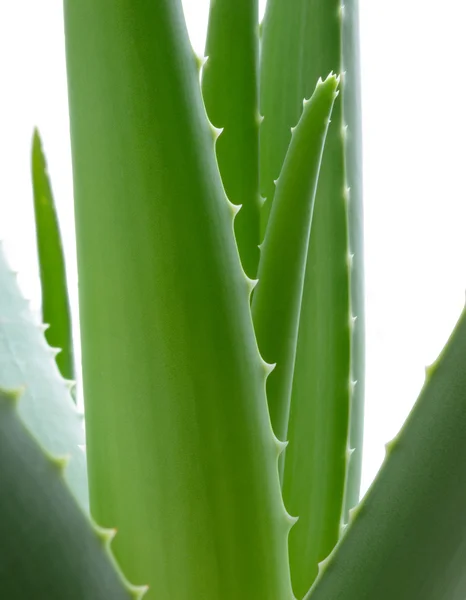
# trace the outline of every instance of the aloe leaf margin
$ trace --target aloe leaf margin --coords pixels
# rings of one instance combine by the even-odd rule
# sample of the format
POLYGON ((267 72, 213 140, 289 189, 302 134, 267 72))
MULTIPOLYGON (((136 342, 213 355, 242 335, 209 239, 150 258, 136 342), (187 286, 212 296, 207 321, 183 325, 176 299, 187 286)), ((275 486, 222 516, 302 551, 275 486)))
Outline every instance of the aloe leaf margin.
POLYGON ((87 512, 89 504, 85 455, 82 448, 84 444, 84 432, 82 419, 70 394, 70 384, 60 375, 55 360, 55 351, 48 346, 44 336, 44 326, 38 323, 27 302, 21 295, 15 275, 8 266, 0 243, 0 386, 5 389, 24 388, 22 400, 18 408, 22 420, 44 449, 51 454, 60 456, 69 455, 71 460, 65 476, 71 490, 82 508, 87 512))
POLYGON ((260 213, 262 204, 259 194, 259 141, 258 76, 259 48, 258 21, 258 0, 216 0, 211 2, 205 54, 208 59, 202 70, 202 91, 208 116, 214 126, 222 129, 222 133, 217 141, 216 152, 220 173, 229 201, 242 207, 235 220, 235 234, 243 267, 247 275, 252 278, 256 277, 259 260, 260 226, 260 213))

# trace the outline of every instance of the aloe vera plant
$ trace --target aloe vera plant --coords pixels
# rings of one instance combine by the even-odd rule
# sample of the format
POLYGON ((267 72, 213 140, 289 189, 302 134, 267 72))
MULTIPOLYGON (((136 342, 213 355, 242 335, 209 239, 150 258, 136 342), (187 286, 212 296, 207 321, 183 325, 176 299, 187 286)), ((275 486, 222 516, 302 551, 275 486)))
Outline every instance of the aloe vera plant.
POLYGON ((189 41, 180 0, 64 0, 64 10, 75 200, 86 433, 85 455, 82 421, 69 393, 73 356, 65 268, 53 201, 38 133, 33 141, 33 185, 45 320, 50 321, 50 342, 64 347, 63 359, 58 364, 2 256, 0 266, 0 535, 0 594, 9 598, 203 600, 394 600, 462 600, 466 595, 466 521, 464 503, 466 491, 466 314, 462 315, 439 360, 427 370, 424 388, 403 429, 387 447, 386 460, 365 498, 359 503, 364 391, 364 338, 361 143, 357 1, 330 0, 269 0, 260 30, 257 0, 212 0, 205 58, 195 56, 189 41))

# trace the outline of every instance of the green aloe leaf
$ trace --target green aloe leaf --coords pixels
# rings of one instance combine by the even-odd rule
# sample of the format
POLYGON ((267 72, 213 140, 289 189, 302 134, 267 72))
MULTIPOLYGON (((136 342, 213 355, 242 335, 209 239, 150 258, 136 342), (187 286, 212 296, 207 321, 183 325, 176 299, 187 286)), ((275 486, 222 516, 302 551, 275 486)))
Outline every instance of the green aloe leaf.
POLYGON ((119 529, 114 544, 115 555, 131 581, 150 584, 149 598, 222 600, 292 599, 286 540, 292 523, 282 503, 277 465, 280 447, 271 430, 265 393, 267 366, 259 355, 250 312, 251 282, 244 276, 233 232, 233 208, 226 198, 215 159, 214 129, 207 120, 200 89, 198 63, 191 49, 179 0, 115 0, 108 2, 66 0, 65 21, 75 193, 87 444, 92 514, 101 524, 119 529))
POLYGON ((291 138, 289 127, 295 124, 301 112, 301 98, 310 94, 318 77, 332 70, 341 74, 340 95, 335 102, 320 171, 307 260, 294 373, 283 491, 285 503, 291 513, 299 515, 299 521, 290 534, 290 559, 294 593, 301 599, 317 574, 317 565, 330 551, 338 540, 342 520, 346 520, 347 509, 343 509, 345 492, 347 508, 358 502, 362 441, 363 375, 362 228, 360 155, 359 84, 356 38, 357 2, 350 0, 342 11, 340 0, 269 0, 263 26, 261 61, 261 113, 265 116, 260 132, 261 172, 261 192, 267 199, 263 228, 273 202, 274 190, 273 181, 278 175, 291 138))
POLYGON ((39 132, 35 129, 33 138, 32 151, 32 177, 37 244, 42 292, 42 321, 50 326, 45 335, 48 342, 52 347, 61 350, 57 355, 56 360, 60 371, 64 378, 70 380, 75 380, 72 332, 71 319, 66 276, 65 262, 56 210, 39 132))
POLYGON ((362 171, 361 87, 360 81, 359 32, 359 19, 358 0, 351 0, 343 4, 340 10, 342 29, 342 69, 344 73, 343 93, 342 97, 343 103, 344 126, 342 130, 345 152, 345 184, 348 201, 348 220, 352 324, 351 363, 351 378, 354 384, 352 388, 349 445, 352 451, 348 466, 344 511, 344 519, 347 520, 348 511, 358 503, 360 492, 364 419, 365 349, 364 264, 364 246, 362 171))
POLYGON ((337 92, 338 78, 332 74, 323 83, 320 79, 310 100, 303 101, 304 109, 301 118, 295 129, 288 150, 280 176, 276 183, 276 192, 265 239, 261 247, 261 259, 259 267, 259 280, 253 297, 252 310, 255 329, 260 350, 266 361, 277 364, 267 381, 267 396, 272 425, 277 438, 286 440, 294 364, 305 269, 314 204, 321 160, 333 105, 337 92))
POLYGON ((427 600, 462 600, 466 595, 466 580, 464 567, 466 560, 466 515, 465 510, 466 480, 466 319, 466 309, 436 363, 427 369, 424 387, 409 417, 399 434, 388 444, 384 464, 366 496, 352 514, 352 521, 338 546, 321 567, 321 572, 307 600, 427 600))
POLYGON ((259 164, 258 59, 258 0, 216 0, 211 2, 205 54, 208 58, 202 72, 202 92, 209 118, 215 127, 224 129, 216 144, 217 160, 227 196, 232 203, 242 206, 235 220, 235 233, 243 266, 247 275, 252 278, 256 277, 259 258, 260 229, 259 164))
POLYGON ((22 420, 45 450, 54 455, 69 455, 72 459, 66 473, 66 480, 82 508, 88 511, 88 493, 85 455, 82 449, 84 442, 84 433, 82 420, 70 395, 69 383, 61 377, 55 362, 55 352, 48 346, 44 336, 44 327, 38 324, 26 301, 21 295, 14 273, 9 269, 0 246, 0 386, 5 389, 24 388, 24 393, 18 409, 22 420))
POLYGON ((118 570, 110 550, 110 542, 115 532, 96 529, 81 510, 67 488, 63 474, 66 467, 66 460, 51 457, 44 452, 22 422, 16 406, 17 395, 0 390, 0 540, 0 597, 18 600, 44 599, 51 600, 133 600, 142 598, 144 589, 128 585, 118 570))

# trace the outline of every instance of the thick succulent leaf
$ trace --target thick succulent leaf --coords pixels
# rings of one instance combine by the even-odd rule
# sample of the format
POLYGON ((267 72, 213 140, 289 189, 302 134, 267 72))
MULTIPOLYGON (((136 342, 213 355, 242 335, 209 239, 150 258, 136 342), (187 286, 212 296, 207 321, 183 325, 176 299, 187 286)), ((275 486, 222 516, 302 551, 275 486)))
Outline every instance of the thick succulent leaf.
POLYGON ((71 318, 67 286, 65 263, 57 215, 47 170, 46 162, 39 133, 36 129, 33 136, 32 153, 32 177, 37 244, 42 292, 42 321, 50 326, 44 335, 52 347, 60 350, 56 358, 56 362, 63 377, 69 380, 75 379, 71 318))
POLYGON ((347 25, 348 14, 354 18, 355 2, 347 2, 343 20, 340 0, 269 0, 263 27, 261 62, 261 111, 265 118, 260 131, 261 189, 271 207, 274 192, 273 179, 277 177, 291 137, 289 128, 297 122, 301 109, 301 98, 310 94, 318 77, 331 71, 342 74, 340 97, 335 102, 323 157, 315 203, 302 301, 293 385, 283 490, 285 503, 292 514, 299 515, 299 521, 290 534, 290 558, 294 593, 301 599, 317 573, 317 563, 327 555, 338 540, 350 449, 356 447, 350 462, 351 477, 346 486, 349 507, 358 501, 360 475, 363 387, 363 328, 361 263, 362 255, 360 188, 360 162, 349 155, 360 157, 358 107, 354 98, 358 92, 357 60, 350 51, 354 51, 354 21, 347 25), (354 186, 355 194, 351 191, 352 217, 348 220, 348 185, 354 186), (351 439, 348 443, 350 403, 353 415, 351 439), (350 297, 350 283, 354 289, 350 297))
POLYGON ((86 462, 83 450, 84 436, 82 417, 78 412, 70 394, 68 382, 61 377, 55 362, 55 352, 48 346, 44 336, 44 327, 38 324, 30 310, 27 302, 21 295, 14 273, 9 269, 0 246, 0 386, 5 389, 24 388, 24 393, 18 409, 21 417, 25 424, 46 451, 54 455, 69 455, 72 459, 65 476, 71 490, 84 510, 88 511, 88 496, 86 462))
POLYGON ((259 266, 259 280, 253 296, 252 309, 254 325, 260 350, 265 360, 277 364, 267 381, 267 396, 272 425, 276 436, 282 440, 286 439, 294 364, 306 260, 317 184, 321 160, 333 105, 337 92, 338 78, 332 74, 323 83, 320 79, 310 101, 305 100, 303 114, 294 131, 280 176, 276 183, 277 188, 265 239, 261 247, 261 260, 259 266))
POLYGON ((216 144, 217 160, 227 196, 232 203, 242 206, 235 220, 235 234, 243 266, 247 275, 252 278, 256 276, 259 259, 260 227, 259 166, 258 57, 258 0, 215 0, 211 2, 205 55, 209 57, 202 71, 202 90, 208 116, 214 126, 224 129, 216 144))
POLYGON ((466 311, 464 311, 450 339, 439 358, 426 372, 426 381, 417 402, 401 431, 387 446, 386 458, 377 477, 363 501, 351 514, 351 523, 339 544, 322 566, 320 574, 307 600, 416 600, 463 600, 466 596, 466 507, 466 311))
POLYGON ((250 312, 250 283, 243 273, 233 232, 233 207, 227 201, 216 164, 213 127, 208 122, 201 97, 198 64, 190 46, 179 0, 115 0, 108 2, 66 0, 65 19, 76 211, 87 445, 92 513, 101 524, 118 528, 113 550, 131 581, 150 584, 149 598, 222 600, 292 599, 286 542, 292 522, 283 507, 277 465, 280 446, 272 433, 265 394, 266 366, 259 355, 250 312))
POLYGON ((21 421, 16 405, 17 395, 0 390, 0 540, 0 597, 18 600, 27 600, 43 598, 49 600, 135 600, 142 597, 143 591, 127 584, 119 572, 110 551, 110 540, 115 532, 100 530, 92 525, 79 507, 66 486, 63 473, 66 468, 66 460, 51 457, 43 451, 21 421))

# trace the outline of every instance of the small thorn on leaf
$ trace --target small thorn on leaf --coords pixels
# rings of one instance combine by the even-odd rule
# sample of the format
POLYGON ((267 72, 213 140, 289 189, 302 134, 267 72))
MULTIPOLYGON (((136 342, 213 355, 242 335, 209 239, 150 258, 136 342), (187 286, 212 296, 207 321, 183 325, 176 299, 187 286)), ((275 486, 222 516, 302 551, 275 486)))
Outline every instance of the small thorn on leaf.
POLYGON ((212 134, 214 141, 216 141, 222 133, 224 129, 225 128, 218 128, 211 124, 211 128, 212 134))
POLYGON ((425 367, 425 375, 426 379, 429 379, 434 373, 436 369, 436 364, 435 362, 425 367))
POLYGON ((288 525, 289 523, 290 528, 292 527, 298 522, 299 518, 300 517, 295 517, 291 515, 286 511, 285 510, 285 514, 288 525))
POLYGON ((9 402, 12 407, 16 407, 19 402, 21 397, 26 389, 25 386, 22 386, 12 390, 6 390, 2 389, 0 390, 2 399, 9 402))
POLYGON ((275 436, 274 435, 274 439, 276 447, 278 451, 278 456, 280 456, 284 451, 288 445, 289 442, 287 441, 281 441, 275 436))
POLYGON ((325 570, 327 569, 329 562, 329 556, 327 556, 327 557, 318 563, 318 574, 321 575, 322 575, 325 570))
POLYGON ((117 533, 117 528, 103 528, 98 526, 94 526, 94 529, 98 537, 105 545, 109 546, 117 533))
POLYGON ((75 380, 67 379, 63 379, 63 381, 68 390, 71 391, 75 390, 76 386, 76 382, 75 380))
POLYGON ((132 600, 142 600, 145 595, 148 591, 149 590, 149 586, 147 585, 143 586, 139 586, 127 585, 127 588, 131 595, 132 600))
POLYGON ((238 205, 234 204, 228 200, 228 203, 233 216, 234 218, 238 214, 242 207, 241 203, 240 205, 238 205))
POLYGON ((257 285, 259 281, 259 279, 252 279, 246 276, 245 275, 249 292, 251 293, 254 290, 257 285))
POLYGON ((276 363, 272 364, 268 363, 264 360, 262 360, 262 363, 264 367, 264 369, 266 373, 266 377, 268 377, 276 367, 276 363))
POLYGON ((208 56, 200 56, 196 54, 195 56, 197 65, 199 71, 204 67, 208 59, 208 56))
POLYGON ((360 505, 359 504, 354 507, 348 510, 349 517, 349 523, 353 523, 360 509, 360 505))
POLYGON ((396 437, 384 444, 385 450, 385 455, 386 457, 393 452, 393 450, 397 447, 398 443, 398 441, 397 437, 396 437))
POLYGON ((60 472, 58 473, 64 473, 68 464, 69 464, 70 459, 70 455, 65 455, 57 457, 52 455, 53 456, 49 456, 49 460, 52 465, 60 472))
POLYGON ((347 448, 346 453, 346 458, 347 462, 349 461, 351 457, 355 450, 355 448, 347 448))

